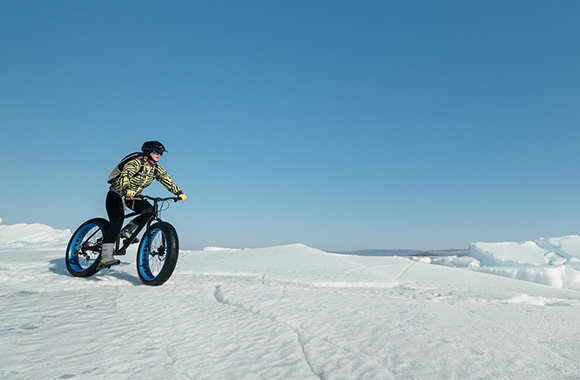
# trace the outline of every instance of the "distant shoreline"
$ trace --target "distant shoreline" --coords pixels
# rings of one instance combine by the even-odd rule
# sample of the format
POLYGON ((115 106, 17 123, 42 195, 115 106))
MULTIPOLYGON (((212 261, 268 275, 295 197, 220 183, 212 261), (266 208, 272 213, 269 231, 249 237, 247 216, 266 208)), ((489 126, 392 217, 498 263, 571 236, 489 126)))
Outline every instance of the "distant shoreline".
POLYGON ((333 253, 346 255, 369 256, 466 256, 469 252, 465 249, 458 249, 436 250, 429 250, 425 251, 421 250, 403 249, 368 249, 364 250, 358 250, 342 252, 327 251, 333 253))

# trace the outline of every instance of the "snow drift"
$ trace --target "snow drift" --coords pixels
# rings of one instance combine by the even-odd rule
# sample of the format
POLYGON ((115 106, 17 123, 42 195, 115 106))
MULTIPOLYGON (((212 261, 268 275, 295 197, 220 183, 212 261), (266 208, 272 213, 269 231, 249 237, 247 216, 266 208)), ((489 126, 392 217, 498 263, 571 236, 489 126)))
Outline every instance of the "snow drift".
MULTIPOLYGON (((43 224, 36 223, 34 224, 24 224, 4 225, 0 224, 0 250, 13 249, 37 249, 41 248, 45 249, 52 248, 56 249, 67 244, 71 234, 71 230, 59 230, 43 224)), ((0 223, 3 221, 0 217, 0 223)))

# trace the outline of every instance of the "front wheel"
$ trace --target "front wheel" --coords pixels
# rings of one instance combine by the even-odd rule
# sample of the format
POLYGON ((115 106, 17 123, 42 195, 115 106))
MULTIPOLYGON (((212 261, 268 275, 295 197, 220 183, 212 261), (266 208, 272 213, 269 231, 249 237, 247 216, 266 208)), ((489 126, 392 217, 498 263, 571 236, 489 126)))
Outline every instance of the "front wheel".
POLYGON ((99 257, 100 257, 104 233, 109 223, 106 219, 100 218, 94 218, 83 223, 73 234, 68 244, 65 255, 65 262, 67 270, 72 276, 79 277, 88 277, 93 275, 98 271, 99 257))
POLYGON ((139 247, 137 255, 137 271, 142 284, 154 286, 161 285, 169 279, 173 272, 177 263, 178 258, 179 246, 177 233, 173 226, 165 222, 158 222, 150 226, 150 233, 145 233, 139 247))

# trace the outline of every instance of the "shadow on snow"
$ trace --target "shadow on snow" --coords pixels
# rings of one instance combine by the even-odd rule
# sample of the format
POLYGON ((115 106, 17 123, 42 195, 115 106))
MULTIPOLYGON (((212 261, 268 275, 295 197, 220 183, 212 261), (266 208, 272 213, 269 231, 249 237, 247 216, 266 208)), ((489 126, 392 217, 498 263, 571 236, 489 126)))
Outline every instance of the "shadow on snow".
MULTIPOLYGON (((126 281, 136 286, 142 284, 138 277, 130 274, 126 272, 122 272, 114 269, 106 269, 98 272, 93 276, 84 278, 79 278, 79 280, 90 281, 96 282, 101 281, 104 276, 117 278, 117 279, 126 281)), ((55 259, 50 261, 51 266, 50 266, 49 270, 53 273, 64 276, 72 277, 67 270, 64 258, 60 259, 55 259)), ((114 268, 118 268, 125 267, 131 265, 130 263, 123 263, 123 262, 119 265, 114 268)))

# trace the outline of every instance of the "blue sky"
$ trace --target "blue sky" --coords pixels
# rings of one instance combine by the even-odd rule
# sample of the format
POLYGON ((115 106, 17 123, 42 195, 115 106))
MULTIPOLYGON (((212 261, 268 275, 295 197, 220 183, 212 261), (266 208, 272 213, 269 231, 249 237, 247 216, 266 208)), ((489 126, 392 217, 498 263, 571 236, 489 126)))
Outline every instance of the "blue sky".
MULTIPOLYGON (((580 2, 568 1, 19 1, 0 1, 0 119, 4 174, 0 186, 0 216, 5 224, 41 222, 57 228, 74 228, 88 217, 105 216, 106 176, 123 155, 139 149, 145 140, 161 140, 169 151, 160 162, 189 197, 185 204, 174 205, 162 215, 178 228, 183 248, 197 249, 204 246, 251 247, 300 243, 327 250, 386 248, 442 249, 463 248, 476 241, 515 241, 580 233, 579 125, 580 77, 580 2)), ((147 192, 158 195, 167 194, 159 184, 147 192)))

